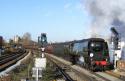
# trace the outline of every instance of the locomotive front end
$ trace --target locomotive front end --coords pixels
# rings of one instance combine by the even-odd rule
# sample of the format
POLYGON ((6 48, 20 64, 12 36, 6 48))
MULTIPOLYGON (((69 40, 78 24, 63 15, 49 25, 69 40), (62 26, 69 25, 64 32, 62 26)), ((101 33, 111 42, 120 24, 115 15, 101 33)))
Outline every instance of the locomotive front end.
POLYGON ((110 65, 110 61, 108 47, 107 43, 105 41, 93 40, 95 41, 91 41, 89 44, 89 51, 90 61, 92 62, 90 62, 92 69, 93 70, 97 69, 104 70, 108 69, 108 68, 110 65))

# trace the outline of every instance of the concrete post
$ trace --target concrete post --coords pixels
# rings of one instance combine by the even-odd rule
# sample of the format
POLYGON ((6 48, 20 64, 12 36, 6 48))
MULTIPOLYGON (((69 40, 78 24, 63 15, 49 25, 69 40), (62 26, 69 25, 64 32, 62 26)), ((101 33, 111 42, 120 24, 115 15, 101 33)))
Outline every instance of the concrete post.
POLYGON ((36 72, 36 81, 39 81, 39 69, 37 67, 36 72))

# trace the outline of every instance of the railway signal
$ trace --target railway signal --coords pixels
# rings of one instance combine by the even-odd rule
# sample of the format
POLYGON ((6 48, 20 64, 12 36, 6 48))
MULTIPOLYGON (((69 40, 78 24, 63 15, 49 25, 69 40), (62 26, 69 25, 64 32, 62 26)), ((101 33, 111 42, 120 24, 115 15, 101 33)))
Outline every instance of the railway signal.
POLYGON ((47 38, 46 33, 41 33, 41 36, 38 36, 38 41, 39 47, 45 47, 47 43, 47 38))
POLYGON ((41 57, 38 58, 35 58, 35 65, 34 65, 35 67, 32 68, 33 74, 32 74, 32 77, 35 77, 36 78, 36 81, 39 81, 39 78, 41 78, 42 77, 42 72, 46 68, 46 62, 48 61, 46 59, 44 55, 45 47, 47 43, 47 37, 46 37, 46 33, 42 33, 41 36, 38 36, 38 44, 39 44, 40 54, 42 53, 41 57), (42 58, 41 58, 42 57, 42 58))
POLYGON ((121 49, 120 46, 120 41, 121 43, 120 39, 120 35, 114 27, 113 28, 112 26, 111 31, 113 34, 111 38, 112 43, 113 41, 114 46, 114 50, 120 50, 121 49))
POLYGON ((120 46, 121 41, 120 38, 121 40, 120 35, 117 30, 113 27, 112 26, 111 31, 113 35, 111 36, 111 40, 113 48, 112 50, 113 52, 114 57, 113 55, 114 59, 113 57, 114 61, 114 66, 115 70, 117 66, 117 62, 121 57, 121 44, 120 46))

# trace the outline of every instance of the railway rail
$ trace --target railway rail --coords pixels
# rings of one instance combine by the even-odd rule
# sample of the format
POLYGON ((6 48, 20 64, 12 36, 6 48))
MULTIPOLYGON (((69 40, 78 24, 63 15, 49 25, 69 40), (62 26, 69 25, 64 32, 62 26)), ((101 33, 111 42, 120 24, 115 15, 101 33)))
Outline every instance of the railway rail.
POLYGON ((75 81, 62 69, 63 68, 57 65, 57 64, 53 62, 54 63, 56 67, 59 72, 60 74, 61 72, 61 74, 64 78, 66 81, 75 81))
MULTIPOLYGON (((70 69, 72 69, 70 70, 76 74, 74 75, 79 77, 77 77, 78 79, 79 80, 74 79, 77 81, 124 81, 124 79, 121 79, 117 77, 115 77, 105 72, 92 72, 81 67, 77 65, 72 65, 72 63, 63 59, 57 57, 51 54, 46 54, 48 53, 45 54, 47 58, 52 60, 60 66, 66 67, 70 69)), ((70 77, 73 78, 73 76, 70 77)))
POLYGON ((5 57, 5 55, 0 57, 0 72, 3 71, 3 70, 17 62, 19 60, 26 56, 27 53, 25 52, 18 52, 11 54, 7 54, 5 57))
POLYGON ((62 68, 64 68, 64 67, 71 70, 70 71, 70 73, 69 72, 69 71, 65 73, 69 74, 67 75, 69 76, 75 81, 97 81, 92 78, 78 71, 78 69, 76 70, 75 68, 77 67, 73 66, 72 67, 72 63, 63 59, 61 59, 53 55, 47 54, 46 53, 46 57, 50 60, 50 59, 55 63, 62 68), (75 75, 70 76, 72 75, 70 74, 71 73, 75 75))

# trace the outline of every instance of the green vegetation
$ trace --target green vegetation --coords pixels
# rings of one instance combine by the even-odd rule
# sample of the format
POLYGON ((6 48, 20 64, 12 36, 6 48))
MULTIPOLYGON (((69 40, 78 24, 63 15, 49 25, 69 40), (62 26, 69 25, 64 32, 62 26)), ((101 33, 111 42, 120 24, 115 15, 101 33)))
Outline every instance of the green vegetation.
POLYGON ((55 71, 53 69, 55 68, 52 66, 51 65, 48 61, 46 70, 43 71, 43 74, 42 81, 53 81, 55 78, 54 73, 55 75, 55 71))
MULTIPOLYGON (((11 72, 12 76, 12 81, 20 81, 22 79, 26 79, 27 78, 31 80, 34 80, 36 78, 32 78, 32 68, 34 64, 34 62, 33 57, 29 57, 31 58, 29 59, 24 63, 20 65, 20 66, 13 70, 12 74, 11 72)), ((54 72, 56 71, 53 70, 54 68, 52 64, 50 63, 52 62, 47 61, 47 65, 45 70, 41 72, 43 72, 42 75, 42 79, 41 77, 40 81, 53 81, 55 78, 55 73, 54 72)), ((35 57, 39 57, 40 53, 38 52, 33 53, 35 54, 35 57)))
POLYGON ((30 60, 28 60, 23 64, 20 65, 20 66, 13 70, 12 75, 12 81, 20 81, 20 79, 25 78, 30 78, 28 79, 32 78, 31 75, 32 68, 33 66, 33 61, 31 56, 29 59, 30 60))

